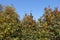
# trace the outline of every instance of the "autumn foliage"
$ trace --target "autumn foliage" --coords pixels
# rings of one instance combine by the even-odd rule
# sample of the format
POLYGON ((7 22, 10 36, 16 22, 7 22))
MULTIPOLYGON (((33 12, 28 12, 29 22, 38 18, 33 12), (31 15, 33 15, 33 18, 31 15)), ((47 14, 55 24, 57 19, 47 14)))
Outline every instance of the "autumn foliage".
POLYGON ((53 10, 50 8, 45 8, 44 11, 44 15, 43 13, 42 17, 39 18, 38 21, 34 20, 34 18, 31 12, 30 11, 30 15, 26 15, 28 14, 26 12, 22 20, 19 18, 19 16, 16 11, 14 7, 10 6, 5 6, 4 8, 1 4, 0 6, 0 40, 60 40, 60 10, 59 12, 58 8, 56 8, 53 10))

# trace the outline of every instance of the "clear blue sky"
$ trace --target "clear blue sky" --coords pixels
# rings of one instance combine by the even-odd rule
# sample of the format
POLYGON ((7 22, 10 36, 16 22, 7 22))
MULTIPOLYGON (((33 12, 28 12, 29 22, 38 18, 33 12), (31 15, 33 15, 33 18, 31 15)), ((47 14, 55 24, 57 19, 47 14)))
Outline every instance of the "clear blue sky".
POLYGON ((37 19, 42 16, 44 12, 44 8, 47 7, 49 6, 47 5, 50 5, 52 9, 53 9, 58 6, 60 10, 60 0, 0 0, 0 4, 5 5, 9 5, 13 4, 13 5, 16 9, 17 13, 19 14, 20 18, 24 18, 23 17, 25 13, 26 10, 27 14, 29 14, 32 9, 32 13, 34 17, 34 19, 37 19))

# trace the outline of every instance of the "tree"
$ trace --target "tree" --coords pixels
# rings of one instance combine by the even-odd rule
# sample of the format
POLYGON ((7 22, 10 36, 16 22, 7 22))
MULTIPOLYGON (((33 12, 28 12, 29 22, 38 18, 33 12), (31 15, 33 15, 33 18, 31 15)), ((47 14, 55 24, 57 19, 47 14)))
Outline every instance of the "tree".
POLYGON ((0 40, 14 40, 15 38, 20 39, 20 34, 21 36, 20 31, 21 31, 20 26, 20 21, 18 17, 17 13, 16 13, 14 8, 10 6, 6 6, 3 11, 0 15, 0 40))
POLYGON ((41 30, 42 36, 41 34, 42 37, 40 38, 43 38, 45 40, 45 38, 48 40, 56 40, 60 39, 59 33, 60 35, 60 31, 59 28, 60 30, 59 24, 60 26, 60 18, 59 20, 60 16, 59 18, 60 12, 60 10, 59 12, 57 8, 56 7, 54 11, 53 12, 51 8, 45 8, 45 11, 44 16, 41 18, 39 19, 40 23, 40 26, 42 26, 40 29, 42 28, 42 32, 41 30), (44 20, 42 22, 40 21, 42 20, 44 20), (42 19, 43 17, 45 17, 43 18, 45 19, 42 19), (46 28, 46 26, 47 26, 47 27, 46 28), (57 30, 58 30, 58 31, 57 32, 57 30))
MULTIPOLYGON (((55 10, 51 11, 53 10, 49 7, 44 9, 44 15, 43 13, 42 17, 39 18, 38 21, 34 20, 33 17, 32 12, 30 12, 30 15, 27 15, 27 12, 23 18, 23 20, 20 20, 18 15, 14 7, 9 6, 5 6, 3 10, 3 11, 0 12, 0 40, 60 40, 60 12, 56 7, 55 10)), ((0 7, 1 7, 1 6, 0 5, 0 7)))

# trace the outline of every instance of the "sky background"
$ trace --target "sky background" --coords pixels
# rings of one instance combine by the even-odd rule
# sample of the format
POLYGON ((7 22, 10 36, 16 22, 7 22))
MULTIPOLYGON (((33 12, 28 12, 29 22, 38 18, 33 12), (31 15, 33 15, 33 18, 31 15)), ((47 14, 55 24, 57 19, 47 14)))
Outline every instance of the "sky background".
POLYGON ((44 9, 46 6, 47 8, 49 4, 50 6, 54 11, 54 8, 58 6, 58 7, 60 11, 60 0, 0 0, 0 4, 4 5, 2 6, 9 5, 13 5, 15 7, 16 11, 20 17, 22 19, 26 11, 28 15, 29 13, 30 15, 30 12, 31 10, 34 17, 35 21, 36 20, 43 15, 44 11, 44 9))

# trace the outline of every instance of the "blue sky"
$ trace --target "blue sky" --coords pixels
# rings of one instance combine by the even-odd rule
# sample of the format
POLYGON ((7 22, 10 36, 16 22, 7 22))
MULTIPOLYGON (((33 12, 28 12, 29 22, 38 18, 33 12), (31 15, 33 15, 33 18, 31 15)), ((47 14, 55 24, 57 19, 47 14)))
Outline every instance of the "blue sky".
POLYGON ((19 14, 20 18, 24 18, 23 17, 26 11, 28 15, 32 9, 32 13, 34 17, 34 19, 37 19, 42 16, 44 12, 44 8, 47 7, 48 7, 49 4, 52 9, 53 9, 58 6, 58 7, 60 11, 60 0, 0 0, 0 4, 5 5, 12 5, 13 3, 13 5, 16 9, 17 13, 19 14))

